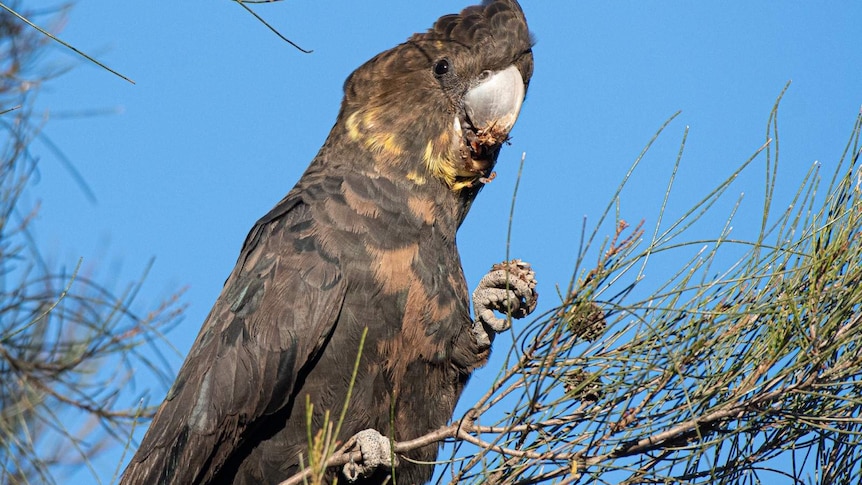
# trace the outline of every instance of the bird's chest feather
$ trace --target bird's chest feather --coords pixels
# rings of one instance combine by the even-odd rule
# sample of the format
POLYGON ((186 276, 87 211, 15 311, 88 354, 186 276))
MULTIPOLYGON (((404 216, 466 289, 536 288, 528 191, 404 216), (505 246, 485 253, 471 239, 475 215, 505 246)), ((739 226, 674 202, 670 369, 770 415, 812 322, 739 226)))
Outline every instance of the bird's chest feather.
MULTIPOLYGON (((361 331, 367 331, 351 408, 369 411, 367 426, 384 430, 393 425, 400 439, 413 438, 444 424, 451 415, 464 380, 476 363, 459 361, 455 356, 471 355, 477 360, 481 357, 462 347, 469 339, 470 324, 467 290, 456 248, 427 234, 423 238, 401 247, 390 249, 371 248, 369 263, 364 269, 357 268, 347 274, 349 299, 348 311, 339 322, 344 328, 336 329, 337 335, 352 333, 354 340, 361 331)), ((415 458, 430 460, 430 455, 415 458)))
POLYGON ((341 180, 338 190, 323 203, 323 213, 318 217, 331 229, 320 235, 324 242, 331 241, 337 248, 348 289, 343 313, 336 329, 336 336, 347 330, 349 340, 355 340, 358 332, 368 329, 364 353, 396 387, 411 374, 433 371, 441 367, 451 368, 451 359, 471 324, 468 293, 455 241, 456 222, 453 217, 447 217, 445 203, 425 194, 406 191, 384 180, 371 181, 348 176, 341 180))
POLYGON ((346 274, 349 294, 365 299, 365 305, 357 305, 367 309, 364 315, 351 315, 358 327, 368 328, 368 344, 395 381, 400 380, 414 362, 429 365, 446 365, 459 336, 470 326, 468 294, 458 254, 453 241, 445 239, 432 224, 422 227, 410 237, 394 236, 389 240, 399 242, 388 247, 365 240, 363 264, 353 266, 346 274))

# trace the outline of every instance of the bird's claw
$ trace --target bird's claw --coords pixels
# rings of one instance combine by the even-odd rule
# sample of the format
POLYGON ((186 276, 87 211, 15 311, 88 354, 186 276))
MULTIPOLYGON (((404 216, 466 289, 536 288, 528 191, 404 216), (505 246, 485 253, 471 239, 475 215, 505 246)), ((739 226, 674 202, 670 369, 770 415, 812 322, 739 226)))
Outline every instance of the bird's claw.
POLYGON ((361 463, 351 462, 343 466, 342 472, 349 482, 354 482, 363 477, 371 476, 377 468, 384 467, 390 469, 398 464, 397 458, 393 453, 390 439, 373 429, 366 429, 358 433, 350 439, 353 443, 352 450, 358 448, 362 456, 361 463))
POLYGON ((490 345, 494 334, 507 330, 511 326, 508 316, 519 319, 529 315, 536 307, 538 295, 536 291, 536 283, 535 274, 530 265, 520 260, 517 259, 494 265, 489 273, 484 276, 473 294, 474 311, 476 316, 473 326, 473 331, 478 342, 483 345, 490 345), (495 311, 506 314, 506 318, 496 317, 495 311))

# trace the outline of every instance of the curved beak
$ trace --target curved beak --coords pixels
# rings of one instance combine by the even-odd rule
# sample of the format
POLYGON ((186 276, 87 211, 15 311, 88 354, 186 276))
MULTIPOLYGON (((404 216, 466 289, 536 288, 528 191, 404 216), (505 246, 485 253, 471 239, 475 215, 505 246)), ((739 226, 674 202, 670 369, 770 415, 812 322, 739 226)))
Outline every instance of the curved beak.
POLYGON ((468 121, 478 133, 493 131, 504 138, 512 128, 516 121, 525 96, 525 88, 521 73, 516 66, 512 65, 505 69, 492 73, 477 85, 468 90, 464 97, 464 106, 468 121))

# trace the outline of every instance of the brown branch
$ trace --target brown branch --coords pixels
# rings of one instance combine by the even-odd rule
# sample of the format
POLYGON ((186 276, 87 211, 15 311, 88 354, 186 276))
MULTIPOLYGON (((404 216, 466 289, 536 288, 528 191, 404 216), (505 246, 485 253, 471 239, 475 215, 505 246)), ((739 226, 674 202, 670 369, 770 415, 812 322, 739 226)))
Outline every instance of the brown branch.
MULTIPOLYGON (((438 442, 442 441, 448 438, 454 438, 457 434, 458 424, 452 424, 412 440, 398 442, 393 444, 393 453, 402 453, 438 442)), ((347 447, 343 446, 328 458, 324 467, 329 468, 342 466, 348 463, 362 463, 362 454, 358 451, 348 451, 347 447)), ((279 485, 297 485, 303 483, 314 470, 307 468, 286 480, 279 483, 279 485)), ((355 440, 348 439, 348 445, 355 440)))
POLYGON ((688 420, 667 430, 642 439, 630 444, 624 445, 609 453, 588 458, 587 465, 595 464, 610 458, 618 458, 665 448, 668 443, 676 443, 690 436, 705 427, 710 427, 722 421, 735 417, 739 418, 745 413, 759 405, 770 402, 782 396, 794 391, 812 386, 817 379, 813 375, 804 381, 774 390, 749 401, 725 409, 712 412, 704 417, 688 420))
MULTIPOLYGON (((703 417, 685 421, 671 428, 631 443, 622 445, 612 452, 588 457, 583 456, 582 452, 557 453, 549 452, 540 453, 532 451, 507 448, 479 438, 478 435, 533 431, 539 428, 569 424, 583 418, 583 415, 571 415, 564 418, 556 418, 540 422, 501 427, 475 425, 476 417, 475 410, 471 411, 460 421, 438 429, 415 439, 393 443, 392 448, 394 453, 400 454, 448 439, 455 439, 465 441, 483 449, 507 456, 533 460, 571 462, 575 460, 587 467, 609 460, 667 448, 690 438, 699 436, 699 430, 712 427, 716 424, 731 418, 738 417, 751 410, 756 405, 771 401, 798 388, 813 384, 810 379, 803 382, 772 391, 752 400, 721 410, 713 412, 703 417)), ((326 468, 338 467, 352 462, 361 464, 362 454, 358 451, 350 451, 352 440, 348 440, 348 445, 339 449, 326 460, 326 468)), ((278 485, 297 485, 303 483, 313 471, 308 468, 278 485)))
MULTIPOLYGON (((394 453, 400 454, 448 439, 456 439, 465 441, 487 450, 505 455, 540 460, 569 461, 577 455, 573 453, 539 453, 502 447, 478 438, 474 434, 486 434, 508 432, 523 432, 535 429, 539 427, 556 426, 572 422, 575 417, 553 419, 537 423, 503 427, 478 426, 474 424, 476 417, 469 413, 460 421, 440 428, 432 432, 411 440, 395 442, 392 447, 394 453)), ((352 462, 361 464, 362 454, 358 451, 348 451, 348 446, 343 446, 326 460, 326 468, 338 467, 352 462)), ((301 472, 284 481, 278 485, 299 485, 312 473, 312 469, 307 468, 301 472)), ((353 439, 348 439, 347 444, 352 443, 353 439)))

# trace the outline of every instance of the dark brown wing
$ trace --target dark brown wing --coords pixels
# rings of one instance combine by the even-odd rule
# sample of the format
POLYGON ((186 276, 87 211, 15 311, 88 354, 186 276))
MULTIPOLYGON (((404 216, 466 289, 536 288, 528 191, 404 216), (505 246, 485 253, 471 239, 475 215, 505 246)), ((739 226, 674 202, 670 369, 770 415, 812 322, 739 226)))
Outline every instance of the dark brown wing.
POLYGON ((175 382, 123 477, 124 484, 190 484, 210 481, 228 460, 243 447, 244 440, 269 416, 288 405, 306 365, 322 347, 340 313, 345 294, 345 285, 337 259, 325 252, 318 241, 310 209, 298 197, 289 195, 259 222, 248 236, 238 262, 195 342, 175 382))

